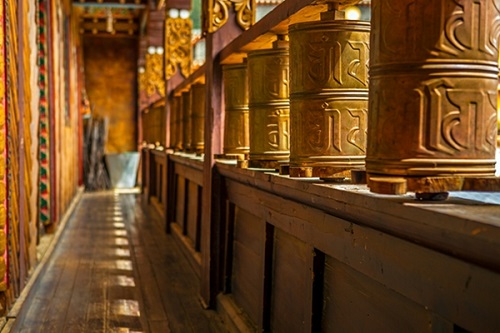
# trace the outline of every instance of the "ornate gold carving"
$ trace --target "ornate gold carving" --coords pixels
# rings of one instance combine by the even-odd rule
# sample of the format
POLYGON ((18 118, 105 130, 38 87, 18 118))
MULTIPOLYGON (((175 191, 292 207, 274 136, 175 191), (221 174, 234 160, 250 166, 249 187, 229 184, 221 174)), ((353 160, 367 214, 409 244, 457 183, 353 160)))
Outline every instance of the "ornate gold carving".
POLYGON ((167 17, 165 24, 165 75, 166 79, 171 78, 177 71, 179 66, 182 74, 187 77, 191 74, 192 58, 192 47, 191 43, 192 35, 192 22, 190 19, 172 18, 167 17))
POLYGON ((163 97, 165 96, 165 84, 163 68, 163 55, 159 54, 146 54, 146 93, 148 97, 153 95, 156 93, 163 97))
POLYGON ((246 30, 254 23, 255 17, 255 0, 208 0, 203 2, 204 5, 203 10, 204 15, 203 20, 204 32, 212 33, 216 31, 228 21, 231 8, 234 8, 236 15, 236 22, 242 29, 246 30))

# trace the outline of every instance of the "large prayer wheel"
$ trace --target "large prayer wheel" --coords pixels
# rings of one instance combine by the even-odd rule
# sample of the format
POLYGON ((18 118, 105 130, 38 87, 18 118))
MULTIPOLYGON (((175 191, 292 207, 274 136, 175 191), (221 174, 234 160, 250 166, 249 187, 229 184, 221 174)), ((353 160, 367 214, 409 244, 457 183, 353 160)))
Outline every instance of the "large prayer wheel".
POLYGON ((369 174, 416 176, 449 175, 495 175, 496 99, 498 80, 498 24, 500 13, 498 0, 467 1, 445 0, 424 1, 416 3, 412 0, 372 0, 372 33, 370 61, 370 111, 366 167, 369 174))
POLYGON ((191 102, 191 91, 187 91, 182 93, 182 133, 183 131, 182 142, 183 150, 186 152, 190 152, 192 148, 192 134, 191 130, 192 122, 191 111, 192 113, 191 102))
POLYGON ((205 84, 195 84, 191 86, 191 97, 192 119, 191 133, 192 141, 192 150, 197 153, 203 152, 204 148, 204 123, 205 105, 206 107, 205 99, 205 84))
POLYGON ((247 71, 247 63, 233 65, 223 65, 223 72, 225 109, 224 144, 223 151, 225 155, 249 154, 249 105, 247 71))
POLYGON ((334 20, 325 15, 321 21, 296 24, 290 27, 290 74, 291 78, 290 97, 291 140, 290 155, 290 176, 311 176, 328 177, 349 169, 363 167, 366 150, 366 138, 368 114, 368 72, 370 23, 361 21, 334 20), (302 173, 303 167, 311 169, 308 173, 302 173))
POLYGON ((278 168, 278 162, 288 160, 290 140, 289 134, 289 56, 288 43, 282 40, 278 40, 273 49, 260 50, 249 52, 248 57, 249 108, 250 134, 250 143, 249 166, 261 168, 278 168))

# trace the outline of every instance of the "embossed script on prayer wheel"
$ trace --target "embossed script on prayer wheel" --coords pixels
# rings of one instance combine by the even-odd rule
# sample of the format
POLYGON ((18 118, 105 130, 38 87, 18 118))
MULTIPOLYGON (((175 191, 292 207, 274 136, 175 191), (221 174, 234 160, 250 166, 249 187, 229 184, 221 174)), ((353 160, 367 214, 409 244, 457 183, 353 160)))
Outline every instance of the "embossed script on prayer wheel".
POLYGON ((366 162, 367 172, 374 174, 416 176, 461 174, 466 175, 493 175, 495 170, 496 102, 498 79, 498 38, 500 14, 500 3, 496 0, 467 1, 441 0, 416 2, 412 0, 372 0, 372 27, 370 81, 370 108, 367 157, 366 162))
POLYGON ((249 111, 250 131, 250 143, 249 166, 261 168, 278 168, 278 162, 289 159, 289 147, 290 143, 289 134, 289 53, 285 43, 281 43, 281 47, 276 47, 272 49, 253 51, 248 54, 249 111))
POLYGON ((321 21, 296 24, 290 27, 290 72, 291 77, 290 98, 291 139, 290 156, 290 177, 310 176, 329 177, 346 170, 364 166, 366 147, 368 112, 368 71, 370 27, 369 22, 325 19, 321 21), (304 173, 304 168, 311 169, 304 173))
POLYGON ((225 155, 240 154, 245 154, 249 153, 249 118, 247 68, 247 63, 233 65, 224 65, 223 70, 225 111, 224 144, 223 150, 225 155))
POLYGON ((205 84, 195 84, 191 86, 191 96, 192 118, 191 134, 192 140, 192 150, 197 153, 203 152, 204 146, 204 128, 205 100, 205 84))
POLYGON ((182 142, 183 150, 190 153, 192 146, 192 134, 191 130, 192 122, 191 111, 192 113, 191 102, 191 91, 187 91, 182 93, 182 123, 183 131, 182 142))

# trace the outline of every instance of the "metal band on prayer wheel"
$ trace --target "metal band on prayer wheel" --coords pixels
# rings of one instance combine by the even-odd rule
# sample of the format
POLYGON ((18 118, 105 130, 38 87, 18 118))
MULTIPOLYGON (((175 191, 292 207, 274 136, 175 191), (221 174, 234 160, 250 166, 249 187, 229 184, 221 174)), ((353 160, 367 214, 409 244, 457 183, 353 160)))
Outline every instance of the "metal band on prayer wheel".
POLYGON ((263 168, 278 168, 278 161, 289 159, 289 147, 290 143, 289 132, 289 52, 288 47, 284 47, 285 43, 281 43, 282 47, 276 47, 272 49, 253 51, 248 54, 249 111, 250 131, 250 143, 249 166, 263 168))
POLYGON ((234 65, 223 65, 223 71, 225 110, 224 143, 224 155, 239 154, 249 154, 249 118, 247 68, 247 63, 234 65))
POLYGON ((195 84, 191 86, 191 95, 192 117, 191 135, 192 139, 192 150, 198 153, 203 152, 204 146, 204 127, 205 101, 205 84, 195 84))
POLYGON ((187 91, 182 93, 182 123, 183 133, 182 140, 183 150, 187 152, 191 151, 192 145, 191 119, 191 91, 187 91))
POLYGON ((320 21, 295 24, 290 27, 290 70, 291 74, 290 101, 291 136, 290 159, 290 176, 302 176, 297 168, 308 167, 312 169, 309 176, 329 177, 346 170, 363 166, 366 152, 366 138, 368 114, 368 70, 370 27, 369 22, 324 19, 320 21))
POLYGON ((444 175, 495 175, 496 100, 498 80, 498 29, 494 29, 500 19, 500 9, 496 0, 470 1, 441 0, 417 2, 410 0, 372 0, 372 27, 370 81, 370 110, 366 169, 370 174, 417 176, 444 175))

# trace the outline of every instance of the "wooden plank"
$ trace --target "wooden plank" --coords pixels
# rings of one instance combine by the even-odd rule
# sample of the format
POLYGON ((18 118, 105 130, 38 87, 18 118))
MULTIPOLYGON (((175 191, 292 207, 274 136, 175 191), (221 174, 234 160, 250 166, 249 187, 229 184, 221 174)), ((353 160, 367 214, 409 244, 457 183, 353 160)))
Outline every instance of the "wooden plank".
POLYGON ((247 211, 237 208, 235 209, 234 232, 231 290, 235 301, 247 314, 254 326, 261 325, 262 298, 264 293, 263 278, 264 245, 265 237, 265 222, 261 219, 247 211))
POLYGON ((271 302, 271 331, 290 332, 294 331, 307 332, 311 332, 311 313, 312 307, 310 302, 312 291, 312 267, 310 267, 313 252, 304 242, 276 228, 274 243, 273 280, 271 302))
POLYGON ((371 278, 381 284, 428 308, 445 319, 471 331, 493 331, 500 328, 496 313, 493 309, 500 308, 500 300, 492 295, 500 294, 500 275, 478 266, 373 229, 331 216, 323 211, 235 182, 226 180, 228 187, 228 197, 236 205, 263 217, 277 228, 294 236, 371 278))
POLYGON ((191 168, 191 167, 180 164, 175 164, 175 173, 191 182, 193 182, 200 186, 203 186, 203 172, 199 170, 191 168))
POLYGON ((187 235, 191 240, 194 246, 195 251, 199 251, 199 243, 197 243, 199 229, 198 231, 198 184, 191 182, 189 182, 187 190, 188 195, 187 210, 187 219, 186 217, 187 225, 186 229, 187 231, 187 235))
POLYGON ((184 234, 185 230, 186 224, 185 226, 186 215, 185 217, 186 209, 186 181, 183 177, 177 176, 177 181, 176 206, 176 214, 175 221, 180 227, 184 234))
POLYGON ((348 266, 328 256, 326 257, 325 278, 324 307, 322 332, 369 332, 367 331, 392 333, 405 332, 434 332, 432 313, 421 306, 409 300, 397 293, 379 284, 372 279, 357 272, 348 266))
POLYGON ((450 199, 444 203, 437 205, 432 203, 416 202, 413 196, 388 197, 369 193, 365 185, 335 185, 318 183, 318 180, 299 180, 251 170, 245 170, 222 164, 217 164, 217 169, 224 176, 255 187, 327 212, 334 216, 360 223, 407 240, 413 241, 491 269, 500 271, 500 226, 498 218, 500 214, 500 205, 479 205, 475 202, 459 199, 450 199))

